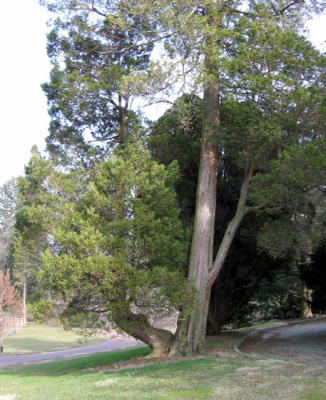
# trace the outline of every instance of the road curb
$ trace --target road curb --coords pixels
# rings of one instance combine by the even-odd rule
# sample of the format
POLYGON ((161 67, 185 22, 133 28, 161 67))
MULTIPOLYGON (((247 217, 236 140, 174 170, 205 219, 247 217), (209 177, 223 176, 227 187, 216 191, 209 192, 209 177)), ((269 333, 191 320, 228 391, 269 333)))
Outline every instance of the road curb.
POLYGON ((59 355, 54 352, 26 354, 24 355, 32 357, 35 356, 49 356, 49 358, 44 358, 28 360, 20 359, 22 360, 13 360, 13 356, 9 355, 0 358, 0 371, 7 369, 25 365, 38 364, 56 361, 70 360, 89 356, 94 354, 103 353, 137 347, 143 345, 139 343, 124 343, 121 341, 122 346, 115 346, 112 348, 94 349, 93 345, 91 348, 84 347, 72 349, 70 350, 80 350, 80 352, 73 353, 69 354, 61 354, 59 355), (7 361, 7 363, 3 362, 7 361))
POLYGON ((251 332, 247 335, 240 339, 240 341, 234 345, 233 344, 233 348, 238 354, 246 357, 255 358, 255 359, 264 357, 264 355, 259 356, 254 353, 248 354, 250 353, 246 353, 240 350, 240 348, 243 344, 247 340, 261 332, 271 329, 276 328, 274 327, 266 327, 268 328, 264 328, 251 332))
POLYGON ((310 321, 322 321, 326 319, 323 316, 318 318, 304 319, 293 321, 286 321, 283 325, 258 329, 250 333, 242 338, 239 342, 232 346, 235 352, 242 356, 257 359, 262 358, 285 362, 295 364, 301 364, 310 365, 306 363, 300 363, 281 357, 277 357, 263 353, 246 353, 239 349, 246 341, 256 335, 261 334, 265 332, 275 330, 293 325, 300 324, 310 321))

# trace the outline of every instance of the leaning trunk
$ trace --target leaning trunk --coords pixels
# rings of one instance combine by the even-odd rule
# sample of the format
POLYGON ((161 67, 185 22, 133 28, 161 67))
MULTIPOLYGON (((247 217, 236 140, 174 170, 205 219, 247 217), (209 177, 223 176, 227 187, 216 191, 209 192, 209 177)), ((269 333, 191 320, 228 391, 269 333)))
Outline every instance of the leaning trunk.
POLYGON ((166 356, 169 352, 171 347, 173 336, 171 332, 166 330, 153 327, 148 321, 147 317, 142 314, 136 314, 128 310, 128 318, 123 320, 120 318, 116 319, 116 322, 120 329, 121 329, 138 340, 142 341, 149 346, 152 350, 151 357, 157 357, 166 356))

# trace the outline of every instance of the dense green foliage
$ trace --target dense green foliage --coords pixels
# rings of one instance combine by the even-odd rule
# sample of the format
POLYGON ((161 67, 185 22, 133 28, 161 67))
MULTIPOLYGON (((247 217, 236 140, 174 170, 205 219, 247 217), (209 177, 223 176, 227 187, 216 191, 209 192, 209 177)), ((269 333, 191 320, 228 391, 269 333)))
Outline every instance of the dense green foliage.
POLYGON ((16 179, 13 178, 4 184, 0 189, 0 269, 4 270, 12 266, 12 250, 14 239, 14 232, 15 214, 17 210, 17 184, 16 179))
POLYGON ((129 133, 137 124, 138 119, 135 112, 130 108, 134 93, 129 84, 130 77, 147 69, 150 64, 149 57, 154 45, 150 43, 140 46, 136 45, 142 38, 142 32, 149 28, 141 18, 130 19, 130 26, 126 29, 112 22, 109 16, 78 11, 63 18, 54 20, 53 27, 48 36, 48 54, 54 66, 52 70, 50 82, 42 86, 48 98, 50 117, 51 115, 50 133, 47 139, 48 149, 62 164, 89 165, 90 161, 102 157, 112 150, 112 146, 117 143, 123 144, 128 138, 129 133))
POLYGON ((48 323, 52 318, 53 320, 56 314, 54 305, 52 301, 48 299, 47 299, 42 298, 35 302, 33 302, 28 304, 27 309, 28 312, 33 319, 35 321, 41 324, 48 323))
MULTIPOLYGON (((18 179, 17 187, 18 189, 18 201, 19 207, 15 216, 15 236, 13 246, 13 274, 18 286, 23 292, 23 301, 28 300, 28 296, 40 290, 37 279, 37 274, 41 267, 40 257, 42 252, 48 245, 48 236, 54 224, 52 209, 55 203, 59 207, 60 203, 60 199, 54 192, 54 182, 52 174, 53 170, 52 163, 45 159, 35 146, 32 150, 32 156, 28 164, 25 169, 25 176, 18 179)), ((61 203, 65 200, 61 198, 61 203)))
POLYGON ((98 172, 95 179, 76 202, 66 202, 61 211, 62 217, 53 233, 55 250, 46 252, 43 257, 44 266, 41 272, 42 279, 50 288, 63 297, 67 305, 65 315, 72 323, 83 324, 87 327, 98 321, 106 326, 112 320, 123 329, 128 330, 127 324, 136 308, 148 319, 158 314, 168 313, 181 306, 187 307, 191 296, 191 291, 184 278, 188 243, 184 236, 184 231, 178 217, 175 192, 173 186, 179 170, 174 162, 168 169, 158 164, 143 149, 127 147, 124 151, 115 152, 108 161, 98 166, 98 172))

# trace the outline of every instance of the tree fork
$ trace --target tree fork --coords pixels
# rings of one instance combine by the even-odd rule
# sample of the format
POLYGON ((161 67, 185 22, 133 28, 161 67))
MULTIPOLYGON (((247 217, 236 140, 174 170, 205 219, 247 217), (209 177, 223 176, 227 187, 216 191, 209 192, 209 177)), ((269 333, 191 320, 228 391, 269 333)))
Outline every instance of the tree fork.
MULTIPOLYGON (((170 354, 180 353, 186 355, 204 352, 204 346, 210 293, 209 280, 209 272, 213 263, 213 252, 215 220, 218 161, 217 157, 218 151, 217 142, 219 122, 219 99, 220 87, 218 75, 218 66, 214 52, 218 50, 219 40, 209 35, 206 39, 205 70, 206 75, 204 83, 204 108, 200 164, 198 177, 194 229, 188 271, 188 279, 194 285, 196 292, 193 308, 189 317, 180 319, 170 354)), ((207 12, 210 17, 210 24, 215 27, 220 26, 222 17, 215 11, 223 9, 221 0, 212 0, 207 3, 207 12)))
POLYGON ((196 283, 200 282, 201 286, 196 286, 197 292, 194 307, 188 319, 180 320, 171 350, 169 354, 175 354, 180 353, 184 355, 190 355, 196 353, 203 353, 205 340, 207 319, 208 317, 210 297, 213 284, 218 276, 220 272, 231 245, 241 223, 244 217, 247 213, 253 210, 246 206, 246 202, 248 194, 250 182, 253 175, 253 169, 246 173, 241 189, 237 209, 235 215, 229 224, 226 230, 214 262, 210 269, 194 270, 189 271, 195 275, 197 279, 196 283))

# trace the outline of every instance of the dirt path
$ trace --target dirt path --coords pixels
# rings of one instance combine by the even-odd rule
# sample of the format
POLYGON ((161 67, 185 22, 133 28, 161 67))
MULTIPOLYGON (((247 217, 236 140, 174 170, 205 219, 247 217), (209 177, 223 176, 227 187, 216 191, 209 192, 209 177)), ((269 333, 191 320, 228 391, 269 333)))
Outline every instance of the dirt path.
POLYGON ((10 355, 0 354, 0 369, 2 369, 11 366, 34 362, 51 361, 55 359, 62 358, 72 358, 84 355, 108 351, 116 349, 120 349, 133 346, 140 344, 135 339, 128 337, 118 336, 96 345, 86 346, 79 348, 75 348, 51 352, 34 354, 24 354, 10 355))
POLYGON ((261 354, 269 357, 315 365, 326 365, 326 319, 321 319, 317 320, 309 320, 302 322, 292 323, 285 326, 269 328, 252 333, 242 340, 238 346, 239 350, 250 355, 261 354))

